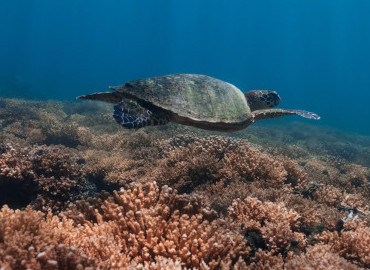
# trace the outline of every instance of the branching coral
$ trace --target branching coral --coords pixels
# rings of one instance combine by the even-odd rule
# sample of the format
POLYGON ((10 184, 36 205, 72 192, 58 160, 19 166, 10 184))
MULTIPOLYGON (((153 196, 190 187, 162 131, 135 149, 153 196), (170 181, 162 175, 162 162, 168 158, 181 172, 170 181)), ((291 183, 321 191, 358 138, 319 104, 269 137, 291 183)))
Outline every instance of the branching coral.
POLYGON ((264 251, 260 249, 255 253, 255 257, 254 255, 253 260, 249 265, 247 265, 250 267, 245 269, 277 269, 285 269, 284 266, 284 262, 283 258, 281 254, 279 254, 275 256, 273 251, 264 251))
MULTIPOLYGON (((197 267, 204 263, 212 268, 216 267, 232 251, 234 259, 243 254, 248 253, 248 249, 245 245, 242 237, 226 229, 226 225, 222 220, 214 219, 214 213, 198 204, 190 204, 189 198, 184 199, 169 188, 163 187, 160 193, 156 184, 147 184, 144 191, 142 186, 136 186, 128 190, 123 190, 108 201, 104 202, 101 208, 102 214, 97 214, 98 223, 92 228, 84 227, 88 235, 90 230, 103 230, 108 225, 116 240, 110 239, 105 232, 106 240, 103 244, 107 245, 113 241, 117 248, 107 248, 107 254, 101 256, 101 261, 113 257, 116 261, 111 266, 124 265, 119 253, 115 253, 120 251, 128 257, 123 260, 133 260, 139 263, 152 262, 156 261, 158 256, 179 260, 188 266, 197 267), (194 210, 194 205, 198 206, 194 210)), ((95 255, 96 247, 90 245, 89 241, 80 243, 70 243, 77 246, 85 246, 95 255)))
POLYGON ((339 253, 339 255, 352 261, 357 263, 362 266, 369 268, 370 266, 370 228, 363 223, 353 219, 355 218, 350 218, 344 225, 345 230, 340 233, 340 235, 337 231, 333 232, 325 231, 321 235, 317 236, 317 239, 326 244, 331 246, 332 250, 339 253))
POLYGON ((315 270, 338 269, 346 269, 351 270, 362 269, 357 266, 349 262, 343 258, 339 256, 340 255, 333 250, 330 245, 325 245, 319 244, 317 245, 308 247, 305 253, 300 255, 295 255, 289 254, 284 266, 284 269, 290 270, 301 269, 315 270))
POLYGON ((20 191, 18 196, 24 196, 31 200, 35 199, 38 194, 39 196, 38 202, 40 207, 54 207, 58 208, 74 196, 77 196, 84 188, 85 182, 83 178, 83 173, 81 169, 81 165, 84 161, 73 150, 60 146, 43 146, 25 147, 8 145, 5 152, 0 157, 0 186, 2 186, 2 199, 6 198, 2 203, 6 202, 7 195, 6 193, 8 188, 15 191, 12 197, 17 195, 16 189, 20 191))
POLYGON ((297 232, 299 227, 299 220, 300 216, 293 210, 288 210, 281 204, 276 204, 268 202, 264 203, 254 198, 246 198, 244 202, 240 200, 236 200, 229 209, 230 217, 234 223, 238 224, 242 232, 253 237, 253 235, 260 236, 262 241, 255 248, 259 248, 263 247, 267 250, 280 253, 285 252, 294 247, 297 247, 302 250, 306 245, 306 239, 304 234, 297 232))
POLYGON ((112 185, 123 185, 132 182, 133 180, 137 180, 139 176, 145 175, 147 173, 147 169, 144 162, 126 158, 122 157, 120 152, 116 153, 114 152, 109 154, 104 151, 94 151, 88 150, 83 153, 84 159, 86 163, 83 167, 85 173, 87 178, 92 180, 98 184, 107 186, 112 185))
POLYGON ((112 119, 110 106, 85 103, 81 105, 52 102, 30 102, 15 100, 0 100, 0 204, 6 203, 15 208, 30 206, 43 212, 27 209, 14 211, 4 206, 0 213, 0 269, 78 269, 82 268, 117 269, 182 269, 186 268, 215 269, 316 269, 331 268, 354 269, 368 267, 369 225, 369 168, 347 162, 351 160, 363 165, 368 163, 369 139, 353 137, 352 144, 344 144, 344 137, 328 132, 320 133, 321 147, 313 134, 319 131, 312 127, 308 128, 312 135, 294 125, 285 131, 274 128, 251 127, 247 132, 233 133, 235 137, 211 136, 207 132, 175 125, 131 131, 122 130, 112 119), (251 145, 245 138, 264 146, 251 145), (323 156, 332 153, 341 157, 323 156), (178 189, 180 195, 167 186, 178 189), (101 193, 103 189, 111 193, 101 193), (160 184, 149 183, 153 180, 160 184))
MULTIPOLYGON (((5 206, 0 210, 0 268, 7 269, 67 269, 88 269, 84 267, 96 265, 93 259, 79 253, 75 247, 63 245, 61 239, 61 231, 54 231, 50 224, 52 217, 45 218, 44 214, 40 212, 34 211, 28 208, 24 211, 14 211, 5 206)), ((58 219, 53 218, 53 222, 59 222, 58 219)), ((60 226, 62 231, 64 226, 60 226)))
POLYGON ((57 102, 50 103, 40 102, 27 102, 19 100, 6 100, 4 110, 0 110, 0 117, 7 120, 2 124, 5 131, 16 136, 24 139, 31 143, 50 144, 63 144, 67 146, 74 147, 79 144, 77 123, 65 121, 68 117, 66 113, 62 110, 62 104, 57 102))
POLYGON ((335 206, 339 204, 342 200, 342 195, 343 197, 341 190, 332 186, 328 186, 320 185, 316 191, 314 193, 314 198, 317 202, 326 204, 330 206, 335 206))
POLYGON ((49 215, 45 218, 43 214, 29 209, 23 212, 18 210, 14 212, 5 206, 0 213, 1 222, 0 233, 0 264, 8 265, 15 268, 31 265, 37 270, 47 264, 53 264, 61 269, 61 253, 58 248, 68 249, 75 252, 75 259, 71 264, 85 264, 96 263, 99 267, 111 269, 123 268, 135 264, 150 265, 162 263, 164 258, 183 264, 188 267, 211 269, 237 262, 240 257, 248 254, 249 250, 242 236, 230 230, 224 220, 217 219, 215 213, 200 203, 198 198, 187 195, 177 195, 175 191, 165 186, 160 191, 156 183, 149 183, 145 185, 133 185, 128 189, 115 192, 114 196, 103 202, 95 211, 96 223, 91 222, 86 219, 81 223, 82 212, 78 212, 76 207, 60 215, 61 220, 55 216, 49 215), (91 258, 95 258, 95 263, 91 258))
POLYGON ((271 156, 262 152, 248 143, 244 140, 228 138, 218 136, 200 137, 191 135, 174 137, 168 140, 150 140, 147 135, 140 134, 145 146, 136 146, 124 141, 123 136, 119 148, 113 149, 107 142, 108 152, 98 145, 99 150, 89 150, 82 152, 87 164, 83 167, 89 178, 98 178, 102 181, 124 185, 132 181, 141 182, 156 180, 161 184, 168 184, 182 192, 190 192, 196 187, 202 184, 217 181, 221 179, 239 179, 243 181, 254 181, 261 186, 269 186, 280 187, 284 182, 296 185, 306 177, 297 164, 287 158, 271 156), (123 143, 125 151, 122 151, 123 143))
POLYGON ((304 174, 294 162, 279 158, 263 153, 244 140, 214 136, 201 138, 197 137, 182 136, 177 140, 172 140, 170 144, 176 143, 176 146, 168 147, 163 159, 159 160, 151 174, 152 179, 158 179, 163 183, 170 184, 180 190, 189 192, 196 186, 205 182, 212 182, 224 178, 240 179, 244 181, 258 181, 260 185, 271 186, 281 186, 284 182, 288 180, 293 183, 298 183, 304 178, 304 174))
POLYGON ((310 179, 315 179, 316 182, 321 183, 325 185, 330 185, 348 193, 356 193, 370 200, 370 188, 369 184, 370 178, 370 169, 356 164, 349 164, 341 160, 332 158, 328 158, 324 161, 315 159, 311 159, 304 161, 304 170, 307 174, 310 179))
POLYGON ((287 269, 305 265, 312 268, 322 265, 321 257, 326 260, 327 265, 347 266, 349 270, 357 268, 342 257, 349 259, 360 258, 359 263, 366 266, 366 256, 368 241, 367 233, 368 229, 364 224, 348 226, 352 233, 342 232, 340 240, 335 232, 323 234, 316 239, 325 244, 335 243, 334 249, 329 252, 325 248, 307 245, 306 238, 301 232, 300 216, 294 210, 289 210, 281 203, 263 202, 249 197, 244 201, 236 200, 229 209, 229 215, 224 219, 219 219, 214 211, 206 207, 201 196, 183 194, 179 195, 169 187, 163 186, 161 190, 154 182, 143 185, 135 184, 116 193, 111 197, 104 196, 86 201, 79 201, 57 217, 30 210, 22 211, 13 211, 4 206, 0 214, 0 265, 14 269, 20 269, 25 266, 35 269, 67 269, 71 267, 92 266, 107 269, 125 269, 129 267, 145 267, 156 270, 160 266, 176 267, 183 266, 207 269, 239 267, 243 269, 250 267, 254 269, 268 268, 275 269, 280 268, 284 264, 287 269), (362 244, 355 249, 353 240, 362 244), (326 252, 325 256, 317 257, 322 253, 322 249, 326 252))

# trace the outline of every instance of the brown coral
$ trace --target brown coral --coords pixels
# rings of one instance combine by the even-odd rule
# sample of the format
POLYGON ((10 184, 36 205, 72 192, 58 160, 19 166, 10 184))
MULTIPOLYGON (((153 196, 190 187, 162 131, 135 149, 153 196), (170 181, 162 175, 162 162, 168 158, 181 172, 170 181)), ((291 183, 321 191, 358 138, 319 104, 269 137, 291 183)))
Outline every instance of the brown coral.
POLYGON ((353 219, 355 218, 351 216, 344 225, 345 230, 339 234, 337 231, 333 232, 325 231, 320 235, 315 238, 326 244, 331 246, 332 250, 339 253, 339 255, 361 265, 361 266, 369 268, 370 266, 370 228, 363 223, 353 219))
POLYGON ((308 247, 304 254, 292 256, 291 253, 285 264, 283 268, 289 270, 302 269, 315 270, 338 269, 342 269, 355 270, 360 268, 341 257, 332 249, 330 245, 325 245, 320 244, 308 247))
POLYGON ((68 201, 74 196, 78 196, 80 191, 84 189, 85 183, 81 166, 84 161, 78 156, 74 150, 61 146, 44 146, 22 147, 18 145, 14 146, 8 145, 5 152, 0 155, 0 173, 1 199, 0 204, 12 202, 8 199, 9 195, 13 196, 13 200, 17 200, 16 196, 22 197, 21 201, 26 204, 33 200, 39 195, 39 207, 49 207, 54 206, 57 208, 68 201), (14 194, 8 194, 10 189, 14 194))
POLYGON ((313 179, 317 182, 325 185, 329 185, 339 189, 348 193, 356 193, 362 196, 368 200, 370 197, 370 189, 368 184, 370 179, 370 169, 356 164, 349 164, 337 158, 327 158, 323 160, 311 159, 303 161, 305 162, 304 170, 307 174, 309 178, 313 179))
POLYGON ((123 268, 133 264, 151 265, 160 263, 166 257, 174 262, 179 261, 189 267, 212 269, 237 261, 240 257, 248 254, 249 250, 242 236, 228 229, 225 221, 216 218, 215 213, 198 203, 190 204, 191 200, 188 195, 177 195, 175 191, 167 187, 162 187, 161 192, 155 183, 149 183, 144 186, 140 185, 134 185, 129 189, 118 192, 102 204, 100 208, 95 210, 96 224, 85 219, 81 225, 81 215, 76 208, 61 214, 62 220, 55 216, 49 215, 45 218, 43 214, 29 209, 23 212, 18 210, 14 212, 5 206, 0 213, 1 222, 0 233, 0 263, 11 267, 18 268, 29 266, 39 269, 50 263, 62 269, 64 254, 58 248, 74 251, 75 257, 71 264, 90 264, 94 262, 101 267, 112 269, 123 268), (95 262, 88 258, 95 258, 95 262))
POLYGON ((293 246, 296 246, 302 249, 306 246, 306 239, 304 234, 297 232, 299 225, 299 219, 300 217, 295 211, 286 209, 283 204, 276 204, 268 202, 264 203, 254 198, 246 198, 245 201, 236 200, 229 209, 230 216, 233 222, 238 225, 243 232, 247 235, 251 233, 259 235, 262 237, 263 241, 262 247, 268 250, 276 252, 282 252, 288 250, 293 246))
POLYGON ((54 230, 49 224, 51 216, 46 219, 43 213, 31 210, 29 207, 24 211, 17 210, 15 211, 11 210, 5 205, 0 212, 0 267, 7 269, 82 269, 85 267, 95 265, 94 260, 86 257, 86 255, 80 254, 75 247, 63 245, 60 236, 60 232, 54 230))
POLYGON ((0 268, 11 269, 61 269, 89 267, 98 268, 147 268, 151 269, 170 268, 179 269, 184 267, 234 269, 301 269, 335 268, 354 269, 368 266, 369 194, 370 171, 368 165, 369 139, 354 136, 350 137, 298 123, 273 128, 253 126, 246 131, 233 134, 234 138, 211 136, 206 132, 182 126, 170 125, 159 128, 154 127, 132 132, 123 130, 111 120, 111 107, 103 104, 71 104, 56 102, 31 102, 16 100, 0 100, 0 201, 19 208, 29 205, 44 212, 52 210, 53 214, 46 215, 29 209, 12 211, 5 206, 0 213, 0 268), (141 184, 155 179, 159 184, 141 184), (165 185, 178 188, 180 195, 165 185), (99 193, 104 189, 114 194, 99 193), (245 138, 262 146, 252 145, 245 138), (115 193, 123 185, 126 189, 115 193), (352 218, 347 217, 352 210, 352 218), (61 144, 68 147, 52 145, 61 144))
POLYGON ((191 192, 198 185, 207 182, 213 182, 224 178, 239 179, 245 181, 256 181, 262 186, 281 186, 285 181, 293 183, 297 183, 304 179, 304 174, 296 164, 290 160, 279 158, 275 158, 268 154, 263 153, 244 140, 214 136, 201 138, 197 137, 190 138, 188 137, 181 137, 174 142, 181 146, 170 147, 168 151, 165 151, 164 158, 158 161, 155 165, 155 169, 151 170, 151 179, 159 180, 163 183, 169 184, 177 188, 182 192, 191 192), (180 143, 185 139, 187 143, 180 143))
MULTIPOLYGON (((235 255, 232 259, 249 252, 243 241, 242 237, 227 230, 224 221, 214 218, 212 212, 202 207, 195 209, 188 199, 184 200, 171 189, 164 186, 159 194, 158 185, 152 184, 147 184, 144 191, 141 185, 135 186, 128 190, 123 190, 108 201, 104 202, 101 208, 102 214, 97 214, 98 223, 91 228, 85 227, 85 233, 90 235, 89 230, 107 230, 109 224, 109 229, 116 238, 109 240, 109 233, 104 233, 106 240, 103 246, 108 245, 107 254, 101 257, 102 261, 112 257, 116 260, 111 266, 124 265, 126 260, 133 260, 139 263, 152 262, 156 261, 158 256, 179 260, 188 266, 197 267, 204 263, 213 268, 220 264, 223 259, 231 250, 235 255), (122 260, 117 252, 121 250, 128 257, 122 260), (115 247, 111 244, 119 245, 115 247)), ((81 242, 77 239, 78 243, 70 243, 77 246, 84 246, 96 255, 96 248, 103 248, 90 246, 88 238, 88 242, 81 242)))

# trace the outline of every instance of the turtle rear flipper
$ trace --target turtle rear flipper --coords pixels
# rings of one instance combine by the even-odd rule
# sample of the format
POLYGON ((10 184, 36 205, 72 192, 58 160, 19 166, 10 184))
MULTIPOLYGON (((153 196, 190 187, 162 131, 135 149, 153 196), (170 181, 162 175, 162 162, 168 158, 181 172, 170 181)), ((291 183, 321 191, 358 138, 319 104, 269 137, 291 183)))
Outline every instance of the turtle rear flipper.
POLYGON ((103 101, 111 103, 119 103, 122 99, 122 94, 118 92, 102 92, 98 93, 95 93, 87 95, 83 95, 76 98, 78 99, 83 100, 96 100, 103 101))
POLYGON ((262 110, 257 110, 252 112, 252 120, 253 122, 265 119, 269 119, 276 118, 284 116, 293 115, 297 115, 310 119, 319 120, 320 116, 312 112, 305 111, 301 110, 289 109, 266 109, 262 110))
POLYGON ((136 129, 147 126, 166 125, 169 121, 169 117, 164 113, 156 113, 144 108, 134 101, 130 100, 123 99, 120 103, 114 106, 114 112, 113 116, 116 121, 124 127, 130 129, 136 129))

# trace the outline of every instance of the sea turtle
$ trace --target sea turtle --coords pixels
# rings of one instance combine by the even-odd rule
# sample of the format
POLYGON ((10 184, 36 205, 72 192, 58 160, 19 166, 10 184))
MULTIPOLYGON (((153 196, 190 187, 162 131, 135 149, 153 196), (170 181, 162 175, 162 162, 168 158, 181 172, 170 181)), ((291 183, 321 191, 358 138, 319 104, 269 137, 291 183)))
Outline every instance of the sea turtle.
POLYGON ((169 121, 204 129, 227 132, 237 131, 245 128, 256 121, 290 115, 299 115, 306 118, 319 119, 320 117, 314 113, 300 110, 282 109, 271 109, 279 104, 281 100, 279 96, 275 91, 263 90, 254 90, 244 93, 232 84, 205 75, 193 74, 174 74, 131 81, 119 86, 109 88, 115 92, 105 92, 79 96, 78 99, 89 100, 98 100, 115 103, 113 118, 125 128, 140 128, 145 126, 166 125, 169 121))

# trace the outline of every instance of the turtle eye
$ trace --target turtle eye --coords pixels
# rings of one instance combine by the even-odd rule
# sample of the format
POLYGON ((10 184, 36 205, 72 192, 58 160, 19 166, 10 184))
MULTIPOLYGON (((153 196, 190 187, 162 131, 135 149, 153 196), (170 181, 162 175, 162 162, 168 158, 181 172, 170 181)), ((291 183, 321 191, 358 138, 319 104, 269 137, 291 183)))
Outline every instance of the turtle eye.
POLYGON ((270 103, 271 103, 273 107, 277 105, 281 102, 280 96, 276 93, 278 92, 272 91, 268 94, 268 99, 270 103))

